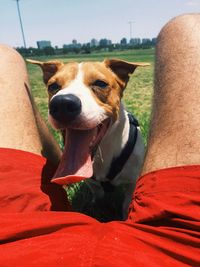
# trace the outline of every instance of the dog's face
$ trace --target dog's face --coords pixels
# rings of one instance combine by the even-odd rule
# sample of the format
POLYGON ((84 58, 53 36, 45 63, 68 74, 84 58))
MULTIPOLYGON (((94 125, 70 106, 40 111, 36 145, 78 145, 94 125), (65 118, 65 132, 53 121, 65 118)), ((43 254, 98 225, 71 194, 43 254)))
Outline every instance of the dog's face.
MULTIPOLYGON (((84 157, 88 159, 89 154, 94 155, 95 150, 109 128, 117 119, 119 115, 120 101, 129 78, 129 74, 133 73, 136 67, 149 65, 144 63, 132 63, 115 59, 100 62, 94 62, 72 63, 65 64, 61 62, 57 61, 42 62, 29 60, 29 62, 39 65, 43 71, 43 78, 48 90, 49 98, 49 119, 52 125, 57 129, 66 130, 66 137, 68 144, 67 144, 65 160, 71 161, 74 170, 83 165, 84 157), (78 150, 78 146, 81 151, 85 151, 85 155, 71 159, 70 153, 75 155, 74 150, 78 150), (78 163, 79 167, 74 167, 74 162, 78 163)), ((91 175, 91 172, 85 176, 91 175)))
POLYGON ((73 128, 82 130, 94 128, 109 118, 113 123, 118 117, 119 113, 120 101, 125 87, 128 81, 130 73, 133 73, 137 66, 143 66, 146 64, 138 63, 130 63, 119 60, 106 60, 102 62, 69 63, 67 65, 57 61, 42 62, 34 61, 29 61, 32 63, 37 64, 42 67, 44 81, 47 87, 49 98, 49 119, 53 126, 58 129, 73 128))
POLYGON ((64 65, 48 80, 47 85, 50 97, 49 108, 50 120, 55 128, 73 128, 82 130, 94 128, 103 122, 108 118, 114 122, 118 116, 120 99, 122 93, 122 89, 119 84, 116 76, 112 73, 110 69, 106 68, 104 63, 92 63, 88 62, 86 63, 71 63, 64 65))

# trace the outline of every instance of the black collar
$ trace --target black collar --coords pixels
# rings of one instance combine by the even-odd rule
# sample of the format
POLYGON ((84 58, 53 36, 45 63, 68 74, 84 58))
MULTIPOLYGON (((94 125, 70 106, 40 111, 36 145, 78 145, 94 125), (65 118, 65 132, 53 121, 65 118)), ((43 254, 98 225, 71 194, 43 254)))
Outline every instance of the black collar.
POLYGON ((135 117, 130 113, 128 113, 128 115, 130 126, 129 135, 128 140, 124 148, 121 152, 120 155, 112 160, 110 168, 106 176, 106 178, 110 181, 111 181, 121 172, 123 168, 130 156, 135 146, 137 138, 138 133, 138 129, 136 128, 140 125, 139 124, 135 117))
MULTIPOLYGON (((130 113, 128 113, 129 123, 130 124, 129 135, 128 140, 124 148, 121 152, 120 155, 112 160, 110 168, 106 176, 105 176, 107 179, 107 181, 102 181, 101 184, 104 189, 105 192, 112 192, 114 191, 114 187, 111 183, 111 182, 122 170, 124 166, 128 160, 135 146, 138 134, 138 131, 137 126, 138 128, 139 124, 136 118, 130 113)), ((95 176, 94 176, 91 178, 95 180, 95 176)))

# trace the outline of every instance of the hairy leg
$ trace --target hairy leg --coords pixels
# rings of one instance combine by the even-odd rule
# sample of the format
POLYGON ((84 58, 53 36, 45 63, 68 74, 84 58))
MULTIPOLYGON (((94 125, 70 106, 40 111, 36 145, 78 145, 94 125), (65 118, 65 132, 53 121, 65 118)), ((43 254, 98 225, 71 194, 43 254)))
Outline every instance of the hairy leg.
POLYGON ((200 14, 188 14, 176 18, 169 22, 162 30, 158 38, 156 57, 155 82, 152 117, 147 151, 142 174, 159 169, 176 166, 187 165, 200 164, 200 33, 200 14))
POLYGON ((0 120, 1 124, 0 131, 0 147, 19 149, 44 156, 55 162, 59 161, 60 155, 60 150, 45 124, 42 120, 37 110, 36 109, 31 95, 26 68, 24 61, 20 55, 14 50, 6 46, 0 46, 0 56, 1 60, 0 71, 0 120))

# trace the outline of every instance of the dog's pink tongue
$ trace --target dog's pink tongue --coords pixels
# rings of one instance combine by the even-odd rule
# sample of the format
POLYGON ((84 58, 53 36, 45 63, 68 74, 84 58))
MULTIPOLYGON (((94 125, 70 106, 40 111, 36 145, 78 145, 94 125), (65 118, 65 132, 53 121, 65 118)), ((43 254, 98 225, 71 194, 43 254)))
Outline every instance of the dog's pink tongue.
POLYGON ((92 142, 95 135, 95 129, 82 131, 80 130, 70 130, 72 129, 66 131, 66 139, 65 137, 66 142, 63 154, 60 163, 52 180, 52 182, 62 185, 65 185, 73 183, 78 182, 87 178, 90 178, 93 174, 92 164, 90 150, 90 145, 92 142))

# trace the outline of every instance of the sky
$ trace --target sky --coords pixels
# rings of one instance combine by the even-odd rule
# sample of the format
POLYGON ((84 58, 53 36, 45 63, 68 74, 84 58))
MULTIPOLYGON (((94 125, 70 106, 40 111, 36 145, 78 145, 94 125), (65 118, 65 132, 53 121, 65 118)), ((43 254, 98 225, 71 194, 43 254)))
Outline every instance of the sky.
MULTIPOLYGON (((87 43, 93 38, 97 39, 106 38, 112 40, 113 43, 118 42, 124 37, 130 40, 130 36, 134 38, 151 38, 156 37, 161 29, 171 18, 184 13, 200 12, 200 0, 56 0, 20 0, 19 2, 24 30, 27 47, 31 46, 36 47, 36 41, 41 40, 47 40, 51 41, 52 46, 62 47, 63 44, 70 44, 74 38, 81 43, 87 43), (132 34, 130 34, 130 20, 132 23, 132 34)), ((0 42, 15 47, 19 47, 23 46, 23 41, 19 21, 17 10, 16 0, 0 0, 0 42)))

